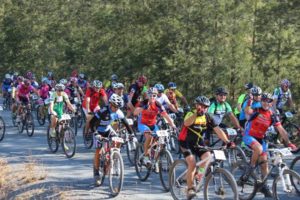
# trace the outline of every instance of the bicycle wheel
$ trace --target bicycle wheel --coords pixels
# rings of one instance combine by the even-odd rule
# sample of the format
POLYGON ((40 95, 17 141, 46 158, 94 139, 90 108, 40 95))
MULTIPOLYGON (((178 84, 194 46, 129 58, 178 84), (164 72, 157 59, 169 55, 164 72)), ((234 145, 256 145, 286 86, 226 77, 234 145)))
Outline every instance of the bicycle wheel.
POLYGON ((77 125, 77 118, 76 117, 72 117, 70 123, 70 128, 71 126, 75 134, 76 137, 77 134, 77 128, 78 130, 77 125))
POLYGON ((16 115, 12 113, 11 112, 11 117, 13 126, 16 127, 17 127, 16 119, 16 115))
POLYGON ((135 153, 137 145, 138 144, 134 141, 130 140, 126 143, 126 150, 128 159, 130 164, 133 165, 135 164, 135 153))
POLYGON ((277 175, 273 182, 272 189, 273 194, 273 198, 277 200, 282 199, 299 199, 300 197, 300 190, 299 192, 300 186, 300 175, 294 171, 289 169, 285 169, 283 172, 283 179, 281 179, 280 175, 277 175))
POLYGON ((107 167, 105 163, 106 163, 106 160, 105 155, 101 155, 100 157, 99 164, 99 176, 100 176, 99 178, 100 182, 99 186, 100 186, 103 184, 106 174, 106 170, 107 172, 106 167, 107 167))
POLYGON ((188 198, 187 197, 187 185, 186 178, 187 166, 187 162, 184 160, 175 160, 171 166, 170 168, 169 177, 169 188, 172 196, 174 200, 179 200, 188 198))
POLYGON ((42 105, 38 105, 37 110, 36 108, 36 112, 37 120, 38 122, 41 126, 45 124, 46 117, 44 111, 44 106, 42 105))
POLYGON ((296 156, 298 157, 295 157, 291 163, 290 168, 292 170, 298 173, 299 175, 300 173, 300 156, 296 156))
POLYGON ((175 135, 171 135, 170 139, 169 143, 170 141, 171 151, 174 152, 175 154, 179 154, 180 152, 179 144, 178 140, 178 136, 175 135))
POLYGON ((124 178, 124 165, 122 157, 119 151, 112 151, 110 162, 109 179, 109 184, 112 196, 117 196, 120 192, 122 190, 124 178))
POLYGON ((47 141, 50 151, 53 153, 57 152, 59 145, 59 138, 57 137, 51 137, 50 134, 50 124, 47 130, 47 141))
POLYGON ((171 166, 173 162, 173 158, 171 154, 168 150, 163 150, 160 152, 159 161, 159 174, 161 183, 165 191, 168 192, 170 188, 169 187, 169 174, 170 166, 171 166))
POLYGON ((92 148, 93 144, 93 135, 90 131, 89 129, 89 131, 86 135, 85 132, 85 125, 83 128, 83 135, 82 133, 83 137, 83 141, 86 148, 88 149, 92 148))
POLYGON ((237 186, 234 178, 231 173, 226 170, 221 168, 217 168, 212 172, 208 174, 205 180, 204 188, 204 199, 225 199, 232 200, 232 199, 236 200, 238 199, 238 195, 237 186))
POLYGON ((144 161, 143 144, 138 144, 138 145, 135 152, 135 168, 138 178, 142 181, 146 181, 150 174, 151 170, 151 168, 147 167, 145 162, 144 164, 144 161))
POLYGON ((226 149, 226 156, 228 159, 226 161, 228 164, 230 170, 232 170, 236 166, 239 161, 243 161, 247 162, 247 159, 245 154, 243 150, 238 146, 234 147, 236 148, 232 148, 226 149))
POLYGON ((70 158, 74 156, 76 151, 76 144, 75 135, 73 131, 70 127, 66 127, 63 131, 62 138, 62 148, 67 158, 70 158))
POLYGON ((248 170, 249 164, 246 162, 242 161, 238 161, 236 164, 236 165, 232 170, 231 172, 233 176, 236 181, 237 185, 237 189, 239 196, 240 199, 242 200, 246 200, 253 199, 256 193, 257 189, 257 178, 252 175, 254 174, 251 174, 247 180, 243 180, 243 175, 245 175, 247 168, 248 170))
POLYGON ((23 120, 16 122, 16 124, 18 128, 18 130, 20 134, 23 133, 24 128, 24 124, 23 120))
POLYGON ((26 130, 27 134, 29 137, 33 136, 35 127, 34 126, 34 119, 32 114, 30 113, 29 112, 26 116, 25 121, 26 130))
POLYGON ((5 123, 2 117, 0 115, 0 141, 2 141, 4 137, 6 129, 5 123))
POLYGON ((83 115, 81 114, 85 114, 81 111, 83 109, 79 106, 78 105, 77 110, 79 109, 79 112, 77 116, 77 127, 80 128, 82 127, 84 120, 83 119, 83 115))
POLYGON ((288 134, 290 140, 293 141, 297 141, 295 140, 299 139, 300 134, 300 130, 299 126, 296 126, 298 125, 292 123, 288 123, 288 124, 284 126, 284 127, 288 134))

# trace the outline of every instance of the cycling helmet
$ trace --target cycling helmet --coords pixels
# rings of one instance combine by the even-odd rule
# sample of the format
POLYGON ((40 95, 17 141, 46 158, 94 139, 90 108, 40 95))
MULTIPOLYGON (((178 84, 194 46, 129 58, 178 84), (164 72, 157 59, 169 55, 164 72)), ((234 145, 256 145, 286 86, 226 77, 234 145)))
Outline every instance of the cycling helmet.
POLYGON ((112 82, 113 81, 117 81, 118 80, 118 76, 115 74, 114 73, 111 77, 112 82))
POLYGON ((119 89, 120 88, 124 88, 124 84, 122 83, 117 83, 114 85, 116 86, 114 87, 119 89))
POLYGON ((49 77, 53 77, 53 71, 52 73, 51 71, 47 73, 48 78, 49 77))
POLYGON ((100 88, 102 87, 102 82, 98 80, 94 80, 92 83, 93 87, 100 88))
POLYGON ((5 79, 10 79, 11 78, 10 74, 5 74, 5 79))
POLYGON ((24 85, 29 86, 31 82, 29 81, 31 80, 25 79, 24 81, 24 85))
POLYGON ((168 84, 168 88, 172 89, 176 89, 177 88, 176 83, 172 82, 169 82, 168 84))
POLYGON ((18 76, 17 80, 20 81, 24 82, 22 81, 24 81, 24 77, 22 76, 18 76))
POLYGON ((29 71, 26 73, 26 77, 29 79, 32 79, 33 75, 31 71, 29 71))
POLYGON ((122 97, 121 97, 118 95, 114 93, 114 95, 113 93, 109 99, 109 102, 115 105, 115 106, 122 107, 124 103, 122 97))
POLYGON ((78 77, 81 79, 84 79, 85 75, 81 73, 80 73, 78 77))
POLYGON ((157 88, 153 87, 151 87, 147 90, 147 94, 150 95, 154 94, 158 94, 158 92, 157 88))
POLYGON ((48 79, 46 77, 42 77, 42 83, 48 83, 48 79))
POLYGON ((147 77, 143 75, 139 77, 138 80, 140 82, 144 84, 148 83, 147 82, 147 77))
POLYGON ((247 83, 244 85, 244 86, 246 90, 251 89, 253 87, 253 83, 251 82, 247 83))
POLYGON ((72 82, 77 83, 77 78, 75 77, 71 77, 70 80, 71 84, 72 82))
POLYGON ((218 94, 216 95, 221 94, 226 94, 227 96, 228 92, 227 91, 224 87, 220 87, 216 89, 215 94, 218 94))
POLYGON ((64 91, 65 87, 63 84, 59 83, 55 85, 55 90, 58 91, 64 91))
POLYGON ((14 76, 18 76, 20 74, 18 72, 14 72, 13 75, 14 76))
POLYGON ((162 93, 164 90, 164 86, 161 84, 155 84, 154 87, 159 91, 157 92, 162 93))
POLYGON ((66 85, 68 81, 66 79, 62 79, 58 82, 64 85, 66 85))
POLYGON ((289 80, 285 79, 284 79, 281 81, 281 85, 284 86, 285 86, 289 87, 291 84, 289 80))
POLYGON ((198 96, 194 101, 195 104, 199 104, 209 107, 210 105, 210 101, 207 97, 203 96, 198 96))
POLYGON ((253 86, 251 89, 251 94, 254 95, 261 95, 262 93, 262 92, 261 88, 257 86, 253 86))
POLYGON ((272 102, 273 101, 273 97, 272 94, 265 92, 263 93, 262 94, 262 99, 261 97, 262 101, 264 100, 268 100, 266 101, 272 102))

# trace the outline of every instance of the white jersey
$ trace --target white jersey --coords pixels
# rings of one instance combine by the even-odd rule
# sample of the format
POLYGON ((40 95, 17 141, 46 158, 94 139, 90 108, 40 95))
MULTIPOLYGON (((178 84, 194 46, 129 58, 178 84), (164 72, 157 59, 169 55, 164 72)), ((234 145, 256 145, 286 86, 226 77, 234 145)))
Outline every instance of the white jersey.
POLYGON ((167 109, 169 104, 171 104, 167 96, 165 95, 167 94, 162 93, 160 97, 158 96, 157 95, 156 100, 163 106, 164 106, 165 109, 167 109))

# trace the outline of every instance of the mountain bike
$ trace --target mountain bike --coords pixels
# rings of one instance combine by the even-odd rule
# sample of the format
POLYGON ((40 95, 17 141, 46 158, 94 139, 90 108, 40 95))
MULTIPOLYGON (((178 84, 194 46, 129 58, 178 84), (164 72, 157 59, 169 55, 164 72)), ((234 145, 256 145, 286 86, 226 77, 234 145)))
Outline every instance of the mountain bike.
POLYGON ((12 99, 11 92, 12 94, 12 90, 13 89, 9 88, 4 97, 3 104, 3 109, 5 110, 9 110, 11 109, 12 99))
MULTIPOLYGON (((194 178, 194 187, 196 192, 199 193, 203 187, 204 199, 231 199, 238 200, 238 194, 236 182, 232 174, 228 170, 221 168, 222 162, 226 161, 225 151, 224 153, 223 147, 202 147, 198 146, 197 148, 205 148, 211 152, 210 156, 203 160, 198 161, 196 164, 196 173, 202 163, 209 162, 205 167, 204 177, 199 181, 195 175, 194 178)), ((170 168, 169 177, 169 184, 170 190, 172 197, 176 200, 183 199, 187 199, 187 170, 188 166, 186 160, 181 159, 175 160, 170 168)))
MULTIPOLYGON (((35 128, 33 115, 31 111, 31 107, 32 106, 21 103, 23 104, 19 105, 21 106, 19 118, 19 121, 13 119, 14 123, 15 124, 17 125, 19 133, 23 133, 24 129, 26 130, 27 134, 29 137, 33 136, 35 128)), ((17 117, 18 119, 18 116, 17 117)))
POLYGON ((50 104, 50 100, 49 98, 44 100, 43 99, 39 99, 37 102, 38 104, 36 109, 36 113, 37 119, 38 122, 41 126, 45 124, 47 117, 50 122, 50 120, 48 112, 48 105, 50 104))
POLYGON ((59 119, 55 128, 55 133, 56 131, 55 137, 51 137, 50 130, 50 124, 47 130, 47 141, 49 148, 52 153, 56 153, 60 143, 67 158, 70 158, 74 156, 76 151, 76 140, 75 135, 72 129, 69 125, 71 118, 72 117, 68 114, 63 114, 61 118, 59 119))

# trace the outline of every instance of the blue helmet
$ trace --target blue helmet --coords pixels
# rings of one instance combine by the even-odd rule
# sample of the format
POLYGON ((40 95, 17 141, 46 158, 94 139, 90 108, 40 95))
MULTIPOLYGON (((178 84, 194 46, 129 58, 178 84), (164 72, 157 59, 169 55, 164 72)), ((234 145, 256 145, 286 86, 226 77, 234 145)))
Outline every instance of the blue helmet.
POLYGON ((172 89, 176 89, 177 88, 176 83, 172 82, 169 82, 168 85, 169 88, 172 89))
POLYGON ((163 85, 158 83, 159 84, 155 84, 154 87, 159 91, 157 92, 162 93, 164 90, 164 86, 163 85))

